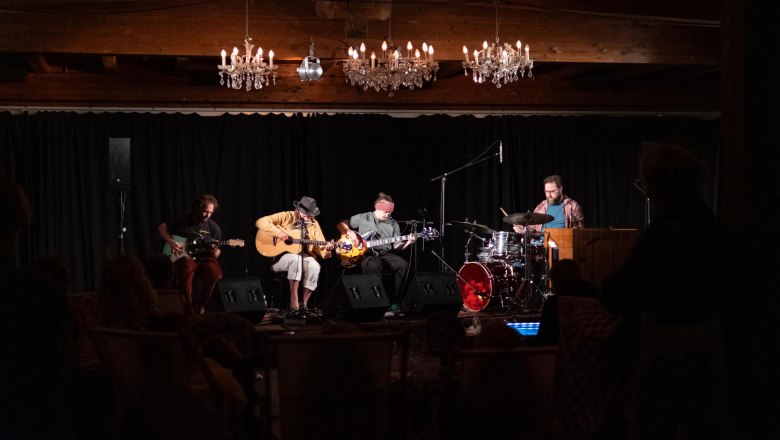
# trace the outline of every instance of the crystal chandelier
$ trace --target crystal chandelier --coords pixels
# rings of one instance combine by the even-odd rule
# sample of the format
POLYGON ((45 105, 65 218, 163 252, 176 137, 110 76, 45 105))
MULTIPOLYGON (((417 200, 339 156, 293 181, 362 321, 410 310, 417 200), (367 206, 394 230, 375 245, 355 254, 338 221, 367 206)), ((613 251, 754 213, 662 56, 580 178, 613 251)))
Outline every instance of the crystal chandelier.
POLYGON ((434 47, 422 42, 422 51, 413 47, 411 41, 407 42, 405 55, 398 46, 393 46, 392 29, 392 11, 388 22, 389 30, 388 34, 391 44, 383 41, 380 56, 372 51, 370 56, 366 56, 366 47, 364 42, 357 48, 349 47, 348 58, 342 63, 346 82, 361 88, 365 91, 372 87, 375 91, 388 91, 391 98, 400 87, 405 87, 411 90, 422 88, 424 82, 435 81, 439 66, 434 59, 434 47))
POLYGON ((269 49, 268 56, 268 63, 264 63, 262 46, 258 48, 257 53, 253 56, 252 51, 254 46, 248 30, 248 0, 245 0, 245 54, 240 56, 238 48, 234 47, 230 59, 230 64, 226 64, 226 50, 221 50, 221 65, 218 66, 220 78, 220 85, 225 85, 229 88, 238 90, 245 87, 248 92, 253 89, 261 89, 272 84, 276 85, 276 72, 278 67, 273 64, 274 51, 269 49))
POLYGON ((472 69, 472 78, 475 83, 482 84, 492 76, 492 83, 498 88, 502 87, 502 83, 507 84, 525 76, 527 70, 528 79, 532 77, 533 60, 530 59, 530 49, 527 43, 523 51, 521 40, 517 41, 515 47, 507 43, 501 44, 499 38, 499 25, 498 2, 496 0, 496 27, 495 42, 489 45, 487 41, 483 41, 482 50, 473 50, 473 60, 469 59, 469 50, 464 44, 463 51, 465 58, 463 65, 465 76, 469 75, 468 69, 472 69))
POLYGON ((390 96, 401 87, 406 87, 412 90, 416 88, 422 88, 424 82, 435 81, 439 65, 433 58, 434 48, 426 43, 422 44, 423 53, 418 49, 414 49, 410 40, 407 44, 406 56, 398 48, 389 47, 386 41, 382 43, 382 52, 379 57, 372 51, 370 57, 366 57, 366 45, 362 42, 359 51, 350 47, 348 53, 349 57, 344 63, 343 68, 346 80, 354 86, 361 87, 364 91, 373 88, 378 92, 379 90, 388 91, 390 96))

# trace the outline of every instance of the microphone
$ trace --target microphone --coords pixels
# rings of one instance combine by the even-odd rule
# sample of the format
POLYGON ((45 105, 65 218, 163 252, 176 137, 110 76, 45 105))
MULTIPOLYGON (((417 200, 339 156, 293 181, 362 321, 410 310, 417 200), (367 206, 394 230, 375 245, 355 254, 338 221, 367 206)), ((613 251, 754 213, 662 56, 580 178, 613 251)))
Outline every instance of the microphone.
POLYGON ((501 139, 499 142, 499 161, 502 165, 503 161, 503 144, 501 139))

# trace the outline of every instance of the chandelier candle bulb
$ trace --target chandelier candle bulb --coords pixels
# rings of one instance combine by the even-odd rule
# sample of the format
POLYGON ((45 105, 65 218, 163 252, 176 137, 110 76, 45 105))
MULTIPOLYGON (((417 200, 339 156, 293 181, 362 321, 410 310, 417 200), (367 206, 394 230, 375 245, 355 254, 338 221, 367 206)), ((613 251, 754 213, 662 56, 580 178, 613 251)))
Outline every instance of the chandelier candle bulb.
POLYGON ((361 54, 359 55, 364 59, 365 59, 365 55, 366 47, 364 43, 361 43, 360 50, 361 54))
POLYGON ((272 69, 273 65, 273 60, 274 54, 273 50, 269 50, 269 65, 272 69))
POLYGON ((422 52, 426 58, 427 59, 428 46, 426 42, 423 42, 422 47, 422 52))
POLYGON ((470 62, 468 54, 468 50, 466 46, 464 45, 462 50, 465 56, 466 62, 468 63, 470 62))
POLYGON ((411 51, 413 48, 413 46, 411 42, 412 41, 408 41, 406 48, 407 48, 407 57, 411 57, 411 51))
POLYGON ((223 49, 221 52, 221 65, 223 68, 226 67, 226 51, 223 49))
POLYGON ((518 40, 516 44, 517 49, 519 52, 522 48, 522 44, 520 40, 518 40))
POLYGON ((528 44, 526 44, 525 49, 525 56, 527 60, 531 58, 530 57, 529 53, 530 49, 528 44))
POLYGON ((415 51, 415 55, 416 59, 420 60, 420 53, 419 49, 416 49, 415 51))
POLYGON ((371 68, 373 69, 375 68, 375 64, 376 56, 374 52, 372 50, 371 57, 371 68))
POLYGON ((433 58, 434 50, 432 45, 430 45, 428 50, 429 58, 430 61, 433 62, 433 58))

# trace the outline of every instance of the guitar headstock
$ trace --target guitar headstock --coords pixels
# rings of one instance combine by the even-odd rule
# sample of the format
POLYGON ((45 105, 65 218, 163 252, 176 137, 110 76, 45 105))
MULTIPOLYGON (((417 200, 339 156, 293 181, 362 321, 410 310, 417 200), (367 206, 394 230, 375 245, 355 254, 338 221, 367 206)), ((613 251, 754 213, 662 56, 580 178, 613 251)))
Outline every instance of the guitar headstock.
POLYGON ((439 233, 435 228, 431 227, 425 227, 427 228, 423 228, 421 232, 419 233, 419 237, 427 241, 427 240, 431 240, 438 237, 439 233))
POLYGON ((246 242, 242 239, 230 239, 226 241, 226 245, 228 246, 235 247, 244 247, 246 242))

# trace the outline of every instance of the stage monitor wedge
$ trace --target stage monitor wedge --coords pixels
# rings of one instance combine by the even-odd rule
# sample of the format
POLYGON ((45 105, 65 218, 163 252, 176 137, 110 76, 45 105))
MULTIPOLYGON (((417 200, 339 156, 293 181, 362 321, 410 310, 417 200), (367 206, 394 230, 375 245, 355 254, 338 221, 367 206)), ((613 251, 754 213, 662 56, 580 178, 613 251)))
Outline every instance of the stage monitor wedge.
POLYGON ((324 315, 329 318, 342 319, 355 322, 377 321, 383 318, 390 305, 381 277, 376 274, 358 274, 354 275, 344 275, 329 297, 325 301, 322 306, 324 315))
POLYGON ((430 272, 426 273, 421 272, 416 275, 403 299, 401 306, 405 315, 417 317, 426 317, 434 311, 451 311, 456 314, 464 304, 453 273, 430 272))
POLYGON ((227 278, 220 280, 216 288, 217 290, 212 297, 212 303, 217 302, 220 310, 224 312, 236 314, 245 318, 255 324, 259 324, 262 320, 265 314, 267 309, 263 292, 259 278, 227 278), (218 300, 214 300, 213 296, 219 296, 218 300))

